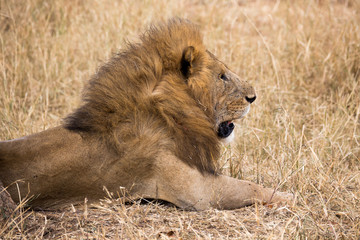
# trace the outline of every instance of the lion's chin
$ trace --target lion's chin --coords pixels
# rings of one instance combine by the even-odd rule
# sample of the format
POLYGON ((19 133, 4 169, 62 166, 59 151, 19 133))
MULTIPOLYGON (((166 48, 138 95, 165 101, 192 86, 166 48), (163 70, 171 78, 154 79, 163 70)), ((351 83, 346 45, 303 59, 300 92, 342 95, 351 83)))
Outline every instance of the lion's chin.
POLYGON ((233 130, 229 136, 225 138, 221 138, 221 142, 226 145, 231 143, 234 139, 235 138, 235 134, 233 130))

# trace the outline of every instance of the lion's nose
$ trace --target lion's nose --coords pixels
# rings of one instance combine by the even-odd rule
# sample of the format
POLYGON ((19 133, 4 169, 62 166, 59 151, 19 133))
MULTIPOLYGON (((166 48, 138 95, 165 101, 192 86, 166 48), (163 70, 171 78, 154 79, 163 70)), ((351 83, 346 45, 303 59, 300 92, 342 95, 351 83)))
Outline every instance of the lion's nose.
POLYGON ((256 99, 256 95, 254 95, 251 97, 245 96, 246 101, 250 103, 250 104, 254 102, 256 99))

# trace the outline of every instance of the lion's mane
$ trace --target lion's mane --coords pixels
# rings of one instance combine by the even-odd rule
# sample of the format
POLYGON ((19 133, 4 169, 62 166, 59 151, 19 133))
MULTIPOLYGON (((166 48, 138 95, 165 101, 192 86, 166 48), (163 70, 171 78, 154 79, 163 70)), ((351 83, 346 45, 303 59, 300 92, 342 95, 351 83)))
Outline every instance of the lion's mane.
MULTIPOLYGON (((161 151, 165 149, 172 152, 183 161, 203 172, 216 173, 216 161, 219 157, 219 143, 215 128, 214 105, 215 105, 213 85, 207 84, 211 71, 207 65, 208 60, 202 37, 197 26, 185 20, 174 19, 165 24, 150 27, 140 38, 140 43, 131 44, 111 58, 109 62, 99 68, 98 72, 92 77, 83 94, 83 104, 65 119, 65 127, 70 130, 80 132, 83 136, 96 135, 108 143, 103 146, 110 146, 121 157, 127 153, 151 159, 161 151), (184 50, 188 47, 193 47, 196 51, 190 71, 184 60, 184 50), (190 73, 193 76, 191 82, 187 77, 190 73)), ((150 168, 152 162, 148 162, 150 168)))

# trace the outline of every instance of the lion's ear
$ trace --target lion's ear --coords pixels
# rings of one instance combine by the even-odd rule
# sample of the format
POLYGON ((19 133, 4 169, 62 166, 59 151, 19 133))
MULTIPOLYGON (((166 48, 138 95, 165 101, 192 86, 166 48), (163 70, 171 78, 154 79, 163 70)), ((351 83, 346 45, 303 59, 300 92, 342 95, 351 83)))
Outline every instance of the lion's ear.
POLYGON ((183 75, 187 78, 192 74, 194 58, 195 53, 195 49, 193 46, 189 46, 184 49, 181 61, 181 71, 183 75))

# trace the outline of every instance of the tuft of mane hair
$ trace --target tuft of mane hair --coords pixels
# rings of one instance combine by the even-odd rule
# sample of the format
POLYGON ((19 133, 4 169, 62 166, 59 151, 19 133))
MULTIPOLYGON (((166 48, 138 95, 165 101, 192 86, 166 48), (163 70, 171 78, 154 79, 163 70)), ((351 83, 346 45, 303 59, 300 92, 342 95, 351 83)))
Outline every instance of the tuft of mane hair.
POLYGON ((187 82, 188 76, 197 74, 199 78, 209 76, 207 67, 206 49, 203 43, 203 38, 197 26, 186 20, 180 19, 173 19, 166 23, 152 26, 140 38, 140 43, 127 44, 126 48, 115 55, 105 65, 101 66, 96 74, 90 80, 83 93, 83 104, 71 114, 65 118, 64 125, 67 129, 81 133, 83 136, 92 135, 100 136, 105 141, 121 156, 128 149, 132 149, 136 143, 140 148, 145 141, 152 141, 155 148, 166 148, 175 153, 181 160, 203 172, 216 173, 216 162, 220 154, 219 140, 214 129, 215 124, 214 107, 204 107, 204 102, 208 106, 212 104, 213 98, 211 90, 202 90, 201 79, 187 82), (196 48, 194 60, 190 69, 184 62, 184 50, 188 47, 196 48), (190 86, 198 84, 196 91, 190 91, 190 86))

